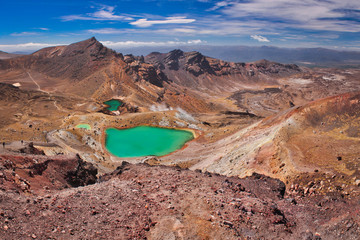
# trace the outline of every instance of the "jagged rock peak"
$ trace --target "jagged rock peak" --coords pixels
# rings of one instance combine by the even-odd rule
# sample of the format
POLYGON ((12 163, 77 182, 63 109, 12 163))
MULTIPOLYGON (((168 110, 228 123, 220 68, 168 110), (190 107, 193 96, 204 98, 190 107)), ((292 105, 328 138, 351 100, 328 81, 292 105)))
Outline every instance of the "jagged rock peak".
POLYGON ((192 52, 187 52, 187 55, 192 56, 197 56, 198 55, 203 56, 200 52, 196 51, 190 51, 192 52))
POLYGON ((169 52, 171 54, 183 54, 184 52, 180 49, 175 49, 169 52))
POLYGON ((136 61, 137 61, 137 64, 140 64, 145 62, 144 56, 143 55, 139 56, 135 56, 131 54, 127 54, 123 56, 123 58, 124 62, 130 64, 128 63, 132 63, 136 61))
POLYGON ((64 52, 64 53, 68 52, 77 51, 84 51, 88 49, 95 50, 100 50, 104 48, 106 48, 98 41, 97 41, 95 37, 92 37, 92 38, 82 41, 71 44, 67 46, 64 52))
POLYGON ((89 55, 96 58, 103 58, 105 57, 119 55, 114 51, 104 46, 94 37, 93 37, 86 40, 74 43, 69 45, 53 47, 44 48, 32 54, 34 56, 45 57, 50 58, 62 56, 60 57, 71 57, 78 56, 89 55))
POLYGON ((169 67, 170 70, 178 70, 179 68, 179 59, 183 57, 184 56, 184 52, 183 51, 179 49, 175 49, 167 54, 164 60, 165 64, 169 67))
POLYGON ((114 51, 106 47, 101 43, 94 37, 91 38, 86 40, 71 44, 67 46, 61 51, 60 51, 56 54, 63 57, 83 56, 90 56, 91 58, 98 59, 102 59, 106 58, 121 55, 119 54, 118 54, 114 51))
POLYGON ((176 49, 171 51, 167 54, 167 58, 171 60, 174 60, 179 58, 183 56, 184 54, 184 52, 183 51, 179 49, 176 49))
POLYGON ((202 61, 206 61, 206 60, 205 56, 201 54, 202 53, 195 51, 191 51, 193 52, 187 52, 186 55, 188 64, 189 63, 199 62, 202 61))
MULTIPOLYGON (((86 39, 89 41, 93 41, 97 42, 97 40, 94 36, 89 39, 86 39)), ((85 40, 85 41, 86 41, 87 40, 85 40)))

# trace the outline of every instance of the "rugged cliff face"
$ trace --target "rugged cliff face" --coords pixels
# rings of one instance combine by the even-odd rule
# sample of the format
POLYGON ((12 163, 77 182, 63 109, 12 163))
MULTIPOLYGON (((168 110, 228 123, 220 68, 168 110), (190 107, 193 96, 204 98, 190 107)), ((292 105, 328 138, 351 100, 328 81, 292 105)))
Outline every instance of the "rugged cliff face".
POLYGON ((144 80, 158 87, 164 87, 164 82, 168 82, 168 80, 166 76, 161 70, 157 69, 151 64, 145 63, 143 57, 135 57, 132 55, 127 55, 124 57, 124 61, 128 64, 125 70, 128 73, 133 77, 135 81, 139 81, 144 80))
POLYGON ((252 63, 236 63, 228 62, 204 56, 198 52, 184 52, 180 50, 174 50, 166 54, 156 53, 152 53, 145 57, 145 61, 151 63, 156 67, 164 72, 171 80, 180 85, 202 91, 217 89, 221 91, 232 91, 228 88, 232 86, 239 88, 241 88, 239 84, 259 84, 264 83, 271 84, 275 83, 277 78, 288 76, 301 73, 302 69, 295 65, 287 65, 271 62, 264 60, 252 63))

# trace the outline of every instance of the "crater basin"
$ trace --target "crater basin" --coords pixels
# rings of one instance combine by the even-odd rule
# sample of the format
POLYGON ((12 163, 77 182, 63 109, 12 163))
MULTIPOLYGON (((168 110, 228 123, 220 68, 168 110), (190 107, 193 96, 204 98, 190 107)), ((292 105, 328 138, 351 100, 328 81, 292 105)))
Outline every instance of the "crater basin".
POLYGON ((120 100, 114 99, 112 99, 103 103, 109 106, 108 107, 107 109, 110 111, 114 111, 118 110, 118 108, 123 104, 120 100))

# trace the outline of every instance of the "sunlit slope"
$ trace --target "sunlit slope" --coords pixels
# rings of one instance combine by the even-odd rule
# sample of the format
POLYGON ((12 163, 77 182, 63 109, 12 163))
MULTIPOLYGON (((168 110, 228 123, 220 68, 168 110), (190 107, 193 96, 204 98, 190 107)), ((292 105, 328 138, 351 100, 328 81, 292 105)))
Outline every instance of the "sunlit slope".
POLYGON ((245 176, 255 171, 285 179, 295 176, 300 173, 322 172, 327 173, 341 173, 349 176, 358 175, 360 148, 360 92, 355 92, 327 98, 312 102, 302 107, 297 107, 268 118, 221 141, 221 145, 227 146, 226 151, 218 152, 211 157, 193 166, 193 168, 200 168, 223 174, 245 176))

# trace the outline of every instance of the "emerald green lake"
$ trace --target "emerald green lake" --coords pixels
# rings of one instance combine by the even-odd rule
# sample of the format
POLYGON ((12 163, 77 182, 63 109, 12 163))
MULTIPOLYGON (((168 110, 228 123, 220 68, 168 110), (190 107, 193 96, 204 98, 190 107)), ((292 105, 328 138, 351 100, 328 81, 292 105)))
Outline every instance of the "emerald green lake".
POLYGON ((120 100, 114 99, 112 99, 103 103, 109 106, 107 109, 110 111, 115 111, 119 109, 117 108, 123 104, 120 100))
POLYGON ((106 136, 105 145, 107 150, 112 154, 118 157, 130 157, 153 156, 161 156, 166 155, 174 151, 182 148, 186 142, 193 139, 194 137, 193 133, 189 131, 145 126, 140 126, 135 128, 123 129, 110 128, 106 129, 106 136))

